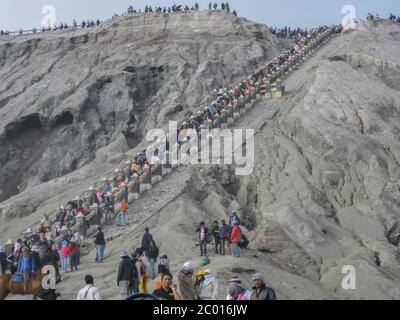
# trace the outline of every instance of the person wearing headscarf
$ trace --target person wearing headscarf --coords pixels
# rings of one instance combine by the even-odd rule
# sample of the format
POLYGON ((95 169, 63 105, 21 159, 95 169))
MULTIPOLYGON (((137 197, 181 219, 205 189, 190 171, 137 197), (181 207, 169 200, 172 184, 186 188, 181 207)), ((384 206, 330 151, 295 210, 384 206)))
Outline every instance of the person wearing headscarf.
POLYGON ((177 276, 180 295, 182 300, 195 300, 196 297, 195 292, 194 284, 192 279, 193 275, 193 266, 192 262, 188 261, 183 265, 183 269, 182 270, 178 272, 177 276))

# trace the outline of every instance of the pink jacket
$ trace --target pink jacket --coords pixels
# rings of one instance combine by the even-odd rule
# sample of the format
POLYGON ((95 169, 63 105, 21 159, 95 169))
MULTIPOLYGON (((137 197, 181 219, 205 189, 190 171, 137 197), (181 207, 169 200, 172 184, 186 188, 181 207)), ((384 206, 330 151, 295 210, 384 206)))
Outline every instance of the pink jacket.
POLYGON ((61 256, 64 257, 68 257, 68 247, 62 247, 61 250, 61 256))

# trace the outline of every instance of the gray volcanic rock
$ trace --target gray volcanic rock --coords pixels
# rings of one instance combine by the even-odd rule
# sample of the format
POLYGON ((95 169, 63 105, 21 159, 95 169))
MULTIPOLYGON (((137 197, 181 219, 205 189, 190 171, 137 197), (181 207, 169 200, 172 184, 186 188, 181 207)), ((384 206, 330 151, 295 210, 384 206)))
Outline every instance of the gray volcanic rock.
MULTIPOLYGON (((255 129, 255 169, 250 176, 235 176, 233 166, 179 167, 138 200, 130 204, 128 215, 129 224, 126 228, 105 227, 106 238, 113 238, 107 245, 105 263, 100 267, 94 263, 95 249, 90 245, 78 273, 68 274, 59 287, 64 299, 75 299, 85 274, 92 273, 105 299, 119 299, 119 292, 115 283, 120 251, 138 248, 145 227, 149 227, 160 249, 160 253, 170 257, 172 271, 177 272, 185 261, 192 260, 197 270, 202 268, 196 241, 195 227, 203 219, 208 225, 214 220, 227 219, 231 209, 237 209, 244 224, 243 230, 250 240, 249 248, 242 251, 242 259, 214 256, 212 248, 210 270, 218 276, 220 287, 218 297, 224 299, 226 286, 233 275, 239 275, 246 288, 250 287, 251 274, 256 271, 265 274, 268 284, 275 288, 279 299, 400 299, 400 271, 396 248, 399 243, 400 184, 399 104, 400 26, 383 21, 359 25, 356 30, 334 38, 288 78, 286 82, 287 94, 280 100, 262 101, 235 122, 232 128, 255 129), (342 268, 349 265, 356 269, 356 289, 344 290, 342 268)), ((113 150, 121 157, 133 154, 145 145, 143 141, 135 150, 125 151, 126 146, 120 135, 118 141, 98 153, 99 159, 64 177, 34 187, 0 204, 0 240, 4 242, 25 227, 37 221, 44 212, 54 212, 55 207, 99 180, 100 176, 111 173, 115 165, 107 150, 113 150)), ((143 132, 152 118, 156 124, 164 125, 161 113, 172 112, 164 120, 176 113, 183 115, 192 105, 183 103, 182 111, 172 103, 169 110, 159 106, 157 117, 147 118, 144 112, 137 128, 143 132)), ((210 96, 209 89, 223 80, 221 75, 210 73, 207 89, 198 89, 195 82, 189 84, 194 91, 210 96)), ((222 24, 237 20, 232 17, 224 17, 222 24)), ((165 59, 165 64, 169 60, 160 53, 159 59, 165 59)), ((215 50, 207 59, 215 59, 215 50)), ((155 103, 151 98, 142 101, 155 103)), ((228 63, 223 67, 228 69, 232 66, 228 63)), ((186 99, 192 99, 185 90, 186 99)))
POLYGON ((182 118, 210 101, 213 89, 242 79, 243 75, 254 69, 257 63, 265 62, 277 55, 277 42, 266 27, 222 12, 198 12, 165 15, 161 14, 135 14, 108 20, 98 28, 61 31, 20 37, 0 38, 0 144, 2 151, 0 158, 0 201, 21 191, 71 172, 94 160, 97 150, 124 136, 131 148, 136 146, 145 136, 148 129, 164 127, 169 120, 182 118))

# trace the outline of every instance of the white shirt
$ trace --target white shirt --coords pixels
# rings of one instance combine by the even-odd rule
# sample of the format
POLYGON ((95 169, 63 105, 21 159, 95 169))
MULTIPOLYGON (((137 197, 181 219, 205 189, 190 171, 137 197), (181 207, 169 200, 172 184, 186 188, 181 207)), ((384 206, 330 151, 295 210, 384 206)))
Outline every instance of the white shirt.
POLYGON ((92 285, 87 285, 87 286, 80 290, 77 297, 77 300, 101 300, 100 291, 100 290, 92 285))

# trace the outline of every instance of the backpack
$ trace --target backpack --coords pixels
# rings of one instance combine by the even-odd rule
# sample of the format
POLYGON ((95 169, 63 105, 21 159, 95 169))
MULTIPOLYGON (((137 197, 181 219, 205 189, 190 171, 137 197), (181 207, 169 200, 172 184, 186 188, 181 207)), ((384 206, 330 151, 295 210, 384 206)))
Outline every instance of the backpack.
POLYGON ((169 271, 165 265, 161 264, 159 264, 158 267, 158 272, 159 274, 163 274, 167 272, 169 272, 169 271))
POLYGON ((138 279, 138 272, 136 267, 136 263, 138 260, 136 259, 134 259, 130 262, 132 263, 133 275, 133 279, 138 279))
POLYGON ((241 239, 239 243, 239 247, 243 249, 247 248, 247 247, 249 243, 249 241, 247 237, 242 233, 241 234, 241 239))

